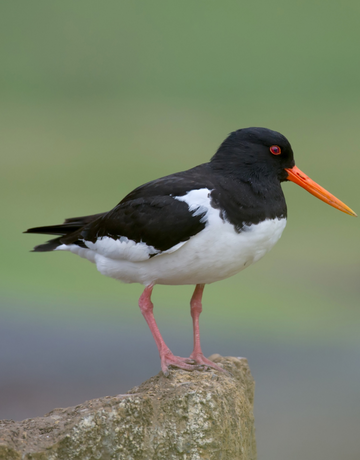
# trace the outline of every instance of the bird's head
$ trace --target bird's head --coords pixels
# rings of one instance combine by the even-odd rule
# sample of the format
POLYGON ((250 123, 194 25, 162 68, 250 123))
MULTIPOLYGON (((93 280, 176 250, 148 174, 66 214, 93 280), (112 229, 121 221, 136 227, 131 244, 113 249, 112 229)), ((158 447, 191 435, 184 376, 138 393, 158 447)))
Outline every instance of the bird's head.
POLYGON ((355 212, 311 179, 298 168, 295 165, 294 157, 292 148, 287 138, 278 132, 264 128, 252 127, 234 131, 226 138, 210 161, 211 166, 215 169, 226 171, 227 174, 231 174, 240 179, 252 182, 257 181, 266 180, 291 181, 299 185, 321 200, 338 209, 350 215, 356 216, 355 212))

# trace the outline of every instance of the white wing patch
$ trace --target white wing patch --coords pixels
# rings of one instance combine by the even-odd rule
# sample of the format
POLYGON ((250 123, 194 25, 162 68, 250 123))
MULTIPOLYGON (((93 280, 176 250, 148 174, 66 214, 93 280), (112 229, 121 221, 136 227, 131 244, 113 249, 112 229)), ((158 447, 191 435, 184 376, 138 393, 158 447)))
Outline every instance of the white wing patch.
POLYGON ((61 245, 55 250, 68 250, 92 261, 96 255, 100 255, 108 259, 117 260, 126 260, 132 262, 139 262, 148 260, 153 255, 161 252, 153 247, 143 242, 138 243, 125 237, 121 237, 116 240, 107 236, 102 237, 99 237, 95 243, 86 240, 82 240, 88 249, 79 247, 80 246, 74 244, 70 245, 61 245))
POLYGON ((114 239, 107 236, 101 237, 94 243, 83 240, 88 248, 108 258, 118 260, 122 260, 122 259, 135 262, 143 261, 149 259, 150 255, 156 254, 160 252, 152 246, 148 245, 144 242, 136 242, 126 237, 121 237, 118 239, 114 239))
POLYGON ((182 196, 174 197, 174 199, 187 203, 189 207, 189 211, 191 212, 193 216, 197 216, 206 213, 199 221, 203 223, 207 223, 207 215, 210 209, 214 209, 210 205, 210 196, 211 190, 206 188, 202 188, 204 189, 200 189, 189 191, 186 195, 182 196))

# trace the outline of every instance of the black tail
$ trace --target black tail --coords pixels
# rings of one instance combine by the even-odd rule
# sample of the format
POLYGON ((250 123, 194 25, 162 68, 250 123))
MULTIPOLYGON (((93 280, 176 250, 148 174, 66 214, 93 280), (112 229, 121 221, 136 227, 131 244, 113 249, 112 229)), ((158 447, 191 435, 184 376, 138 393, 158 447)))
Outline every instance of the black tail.
MULTIPOLYGON (((103 215, 102 213, 93 215, 73 218, 66 219, 64 223, 60 225, 48 226, 31 228, 23 233, 41 234, 56 235, 61 235, 58 237, 50 240, 43 244, 34 247, 33 252, 46 252, 55 250, 59 246, 63 244, 62 240, 64 236, 72 235, 71 234, 76 233, 86 225, 96 220, 103 215)), ((74 239, 74 243, 83 246, 83 242, 77 240, 76 236, 74 239)))

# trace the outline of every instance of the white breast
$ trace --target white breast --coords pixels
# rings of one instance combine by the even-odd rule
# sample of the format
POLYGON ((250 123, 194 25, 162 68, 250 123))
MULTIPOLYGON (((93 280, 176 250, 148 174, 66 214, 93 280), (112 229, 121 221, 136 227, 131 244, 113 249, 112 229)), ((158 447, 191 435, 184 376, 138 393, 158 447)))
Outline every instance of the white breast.
POLYGON ((204 189, 191 191, 185 196, 173 198, 186 202, 189 206, 189 210, 197 214, 206 212, 204 219, 206 225, 204 229, 187 241, 179 244, 167 251, 148 259, 149 247, 143 243, 137 243, 126 239, 114 241, 110 238, 103 239, 101 244, 96 243, 88 249, 82 248, 76 245, 63 245, 58 247, 59 250, 69 250, 96 263, 98 270, 103 274, 127 282, 137 282, 147 285, 152 283, 157 284, 177 285, 188 284, 208 284, 232 276, 257 261, 267 253, 280 238, 286 224, 286 219, 268 219, 262 222, 246 227, 240 233, 236 232, 233 225, 220 218, 219 211, 210 205, 210 190, 204 189))

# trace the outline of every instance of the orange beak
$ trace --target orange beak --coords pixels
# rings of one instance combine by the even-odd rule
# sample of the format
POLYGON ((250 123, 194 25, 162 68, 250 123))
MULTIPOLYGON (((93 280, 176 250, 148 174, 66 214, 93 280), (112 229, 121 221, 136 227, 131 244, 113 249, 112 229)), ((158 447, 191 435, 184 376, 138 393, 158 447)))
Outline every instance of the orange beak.
POLYGON ((357 216, 357 214, 353 211, 346 205, 331 194, 326 190, 311 179, 299 169, 295 165, 294 167, 286 169, 288 175, 287 179, 299 185, 316 197, 328 204, 341 211, 350 215, 357 216))

